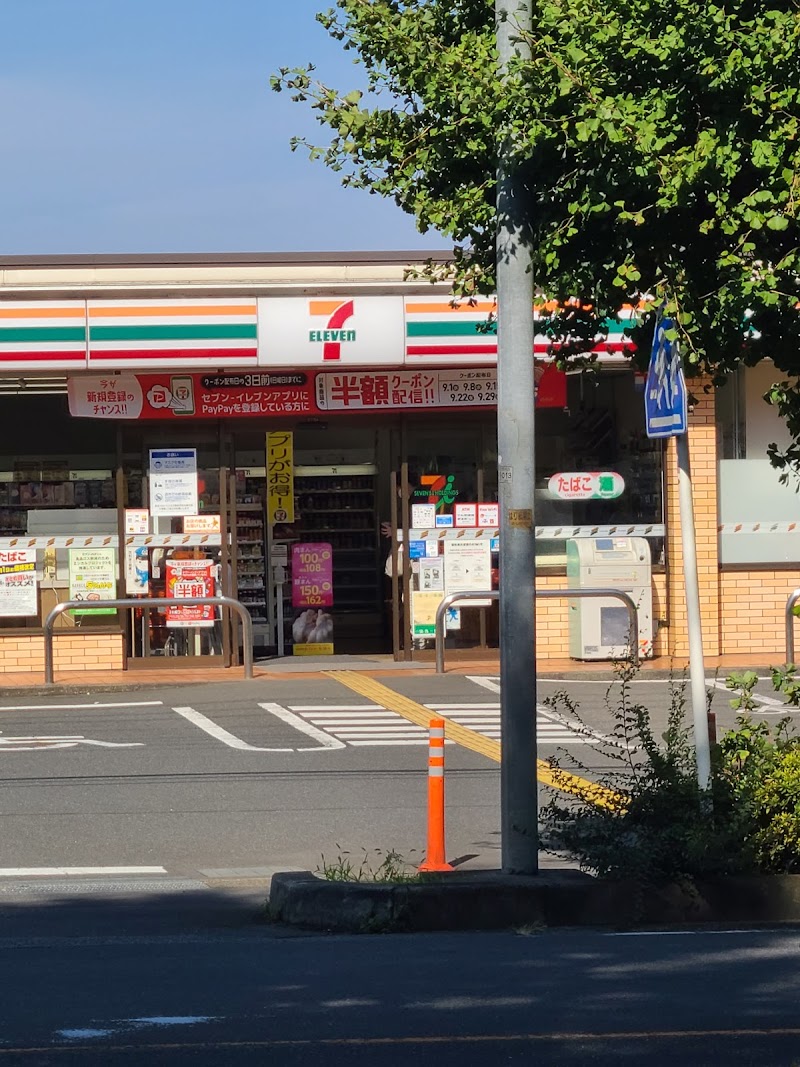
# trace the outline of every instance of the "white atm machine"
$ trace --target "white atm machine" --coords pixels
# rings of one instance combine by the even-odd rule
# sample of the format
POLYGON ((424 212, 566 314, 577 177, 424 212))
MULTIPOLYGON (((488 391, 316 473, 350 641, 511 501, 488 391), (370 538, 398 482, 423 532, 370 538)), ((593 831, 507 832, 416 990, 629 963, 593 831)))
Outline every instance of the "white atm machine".
MULTIPOLYGON (((651 551, 647 539, 634 537, 598 537, 567 540, 567 581, 571 588, 608 588, 627 593, 633 599, 638 611, 638 649, 641 658, 652 656, 653 638, 651 566, 651 551)), ((577 660, 610 660, 624 658, 630 652, 630 624, 628 610, 624 604, 616 599, 587 597, 569 601, 569 655, 577 660)))

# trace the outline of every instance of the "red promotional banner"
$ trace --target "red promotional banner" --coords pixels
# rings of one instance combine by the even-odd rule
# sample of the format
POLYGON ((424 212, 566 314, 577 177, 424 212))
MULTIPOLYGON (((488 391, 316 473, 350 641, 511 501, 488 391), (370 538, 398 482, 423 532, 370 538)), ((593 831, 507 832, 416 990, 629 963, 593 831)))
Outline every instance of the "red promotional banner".
POLYGON ((182 420, 189 418, 234 418, 314 414, 317 410, 314 402, 313 375, 305 373, 242 372, 226 374, 130 374, 70 378, 68 388, 70 413, 75 416, 92 418, 182 420))
MULTIPOLYGON (((251 372, 211 374, 129 374, 71 377, 68 383, 69 411, 73 416, 98 419, 167 420, 312 416, 322 414, 432 409, 443 410, 494 409, 497 405, 497 373, 496 368, 400 369, 290 372, 251 372)), ((553 364, 535 363, 535 405, 539 408, 564 408, 567 402, 566 375, 553 364)))
MULTIPOLYGON (((166 566, 166 592, 167 598, 178 600, 185 598, 210 597, 214 595, 214 583, 215 563, 209 560, 168 560, 166 566)), ((215 609, 213 605, 169 607, 166 613, 167 626, 171 628, 208 627, 213 626, 215 609)))

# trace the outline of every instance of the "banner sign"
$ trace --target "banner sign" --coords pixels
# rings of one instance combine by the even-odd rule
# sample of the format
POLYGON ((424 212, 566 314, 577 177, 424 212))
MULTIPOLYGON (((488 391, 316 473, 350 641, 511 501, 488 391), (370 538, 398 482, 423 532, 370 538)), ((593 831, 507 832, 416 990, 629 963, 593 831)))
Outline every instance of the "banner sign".
POLYGON ((623 477, 615 472, 565 472, 555 474, 548 480, 548 489, 552 496, 566 500, 616 499, 624 492, 625 484, 623 477))
POLYGON ((495 369, 477 369, 473 370, 401 370, 382 372, 348 372, 319 373, 316 378, 316 399, 320 410, 367 410, 445 407, 453 409, 491 407, 497 404, 497 374, 495 369))
POLYGON ((14 549, 12 550, 0 550, 0 617, 24 617, 36 615, 38 611, 37 596, 36 553, 35 549, 14 549))
MULTIPOLYGON (((400 370, 363 370, 213 374, 129 374, 70 377, 68 383, 69 410, 72 416, 101 419, 156 420, 311 416, 339 412, 431 408, 456 410, 496 408, 497 402, 497 373, 495 368, 400 370)), ((542 408, 567 407, 566 375, 553 364, 537 364, 535 370, 535 407, 542 408)))
POLYGON ((303 373, 273 373, 243 372, 227 374, 127 374, 70 378, 68 384, 69 411, 74 417, 169 420, 191 418, 234 418, 292 414, 316 414, 313 398, 313 377, 303 373))
MULTIPOLYGON (((214 587, 215 563, 210 560, 169 560, 166 564, 166 597, 177 601, 183 598, 210 597, 214 595, 214 587)), ((213 627, 215 609, 213 605, 190 606, 181 607, 168 607, 166 614, 166 626, 172 628, 203 627, 213 627)))
POLYGON ((294 510, 294 482, 293 435, 292 431, 275 431, 267 434, 266 442, 267 515, 269 524, 281 523, 290 524, 295 521, 294 510))

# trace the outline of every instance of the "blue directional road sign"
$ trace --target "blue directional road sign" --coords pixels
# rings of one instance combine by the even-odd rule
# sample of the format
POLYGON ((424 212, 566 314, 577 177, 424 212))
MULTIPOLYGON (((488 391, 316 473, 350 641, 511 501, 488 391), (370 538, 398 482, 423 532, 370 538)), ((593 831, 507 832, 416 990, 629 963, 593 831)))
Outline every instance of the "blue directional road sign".
POLYGON ((648 438, 666 438, 686 433, 688 422, 687 391, 677 342, 669 340, 666 335, 674 326, 672 318, 659 316, 656 325, 644 396, 646 431, 648 438))

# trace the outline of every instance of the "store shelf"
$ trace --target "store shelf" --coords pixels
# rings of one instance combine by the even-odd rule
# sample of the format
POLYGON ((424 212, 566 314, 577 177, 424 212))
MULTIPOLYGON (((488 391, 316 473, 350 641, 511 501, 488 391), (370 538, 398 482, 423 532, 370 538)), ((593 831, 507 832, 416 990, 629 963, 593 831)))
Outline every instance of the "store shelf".
POLYGON ((373 473, 349 473, 342 475, 320 469, 319 473, 315 472, 296 477, 297 519, 294 532, 301 539, 322 539, 333 547, 333 615, 375 614, 380 609, 381 593, 378 554, 378 518, 375 507, 375 477, 373 473))
POLYGON ((262 500, 264 480, 260 478, 245 477, 237 480, 236 526, 237 566, 237 595, 250 613, 254 623, 267 624, 266 602, 267 594, 264 563, 265 555, 265 541, 264 512, 262 500), (239 502, 240 496, 248 499, 239 502))

